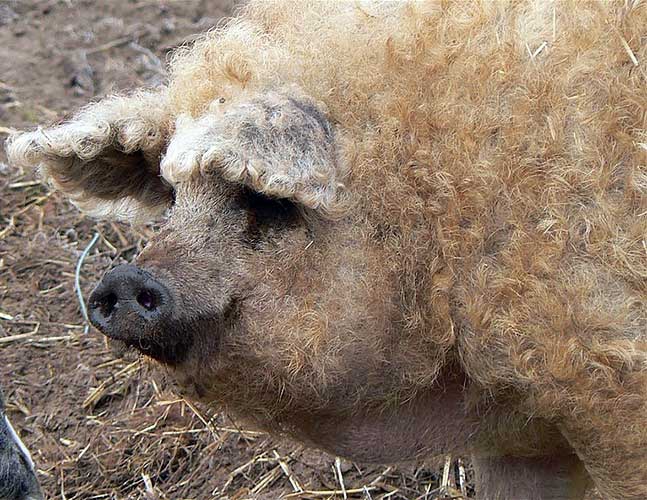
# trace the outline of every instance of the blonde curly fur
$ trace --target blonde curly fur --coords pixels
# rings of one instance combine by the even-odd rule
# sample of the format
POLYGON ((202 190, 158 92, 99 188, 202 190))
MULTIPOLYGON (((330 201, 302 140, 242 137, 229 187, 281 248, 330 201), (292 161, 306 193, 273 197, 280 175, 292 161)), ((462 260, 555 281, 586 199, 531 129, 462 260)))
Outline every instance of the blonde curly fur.
MULTIPOLYGON (((547 1, 307 2, 283 0, 249 3, 238 18, 174 53, 169 86, 159 93, 115 98, 90 106, 65 125, 12 138, 9 155, 17 164, 40 163, 46 176, 83 208, 113 213, 167 205, 167 185, 216 172, 268 194, 290 197, 309 207, 348 217, 364 240, 379 240, 381 246, 370 265, 376 275, 398 277, 399 334, 366 347, 389 359, 388 379, 374 397, 379 403, 414 400, 442 382, 448 370, 458 369, 465 375, 463 408, 477 423, 456 448, 479 454, 479 478, 489 484, 485 498, 513 498, 508 457, 527 457, 526 470, 548 481, 579 481, 543 497, 541 480, 528 487, 527 498, 580 498, 589 475, 606 498, 647 499, 647 68, 647 1, 547 1), (228 122, 243 123, 246 115, 260 119, 254 104, 270 100, 290 111, 290 96, 309 102, 324 114, 335 137, 327 140, 323 125, 310 121, 315 154, 308 156, 288 142, 277 144, 277 157, 265 157, 257 143, 248 148, 228 122), (110 187, 98 173, 115 153, 128 155, 140 149, 154 175, 133 190, 110 176, 110 187), (530 462, 564 443, 573 454, 562 463, 530 462)), ((266 376, 230 367, 244 384, 229 388, 225 401, 240 413, 263 410, 277 394, 291 394, 279 403, 289 409, 316 407, 318 383, 353 371, 324 354, 304 360, 302 345, 316 345, 309 331, 284 328, 290 339, 267 357, 266 376), (276 382, 272 368, 288 362, 296 376, 276 382), (311 362, 310 376, 300 368, 311 362)), ((335 427, 308 421, 304 411, 298 436, 335 427)), ((348 338, 328 338, 328 353, 341 353, 348 338)), ((373 291, 376 305, 388 294, 377 286, 373 291)), ((353 362, 368 372, 369 361, 355 355, 353 362)), ((451 434, 450 423, 429 427, 451 434)), ((362 399, 347 404, 359 411, 362 399)), ((352 297, 344 315, 353 315, 352 297)))

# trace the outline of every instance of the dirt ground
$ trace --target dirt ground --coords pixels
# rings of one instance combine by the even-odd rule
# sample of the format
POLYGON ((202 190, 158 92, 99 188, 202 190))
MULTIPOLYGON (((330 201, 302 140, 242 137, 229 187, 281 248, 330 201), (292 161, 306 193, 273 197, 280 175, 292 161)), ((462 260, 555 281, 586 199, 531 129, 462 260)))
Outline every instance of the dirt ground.
MULTIPOLYGON (((239 428, 230 418, 184 401, 165 386, 162 373, 142 358, 124 359, 110 351, 99 332, 86 330, 74 288, 76 262, 96 232, 100 239, 84 260, 79 287, 86 297, 96 281, 111 265, 131 259, 139 250, 152 228, 134 231, 125 226, 87 219, 59 196, 37 181, 33 172, 23 172, 7 164, 6 155, 0 149, 0 383, 7 399, 9 416, 32 451, 42 486, 50 499, 227 499, 328 498, 405 499, 445 497, 439 488, 443 470, 422 465, 379 467, 350 463, 291 443, 239 428)), ((193 35, 212 27, 233 9, 235 0, 0 0, 0 143, 13 130, 58 121, 79 106, 109 93, 136 86, 154 86, 165 82, 165 58, 174 47, 190 42, 193 35)), ((454 486, 461 469, 455 459, 445 467, 454 486)))

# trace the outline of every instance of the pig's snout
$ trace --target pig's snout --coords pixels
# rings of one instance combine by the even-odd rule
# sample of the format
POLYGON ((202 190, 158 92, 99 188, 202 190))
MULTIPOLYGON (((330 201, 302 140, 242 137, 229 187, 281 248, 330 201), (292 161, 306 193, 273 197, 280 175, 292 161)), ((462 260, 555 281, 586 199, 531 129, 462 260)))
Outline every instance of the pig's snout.
POLYGON ((172 309, 172 300, 168 289, 148 272, 133 265, 119 265, 107 273, 92 293, 89 300, 89 314, 91 323, 107 336, 124 341, 130 344, 140 343, 144 339, 146 334, 159 329, 163 321, 169 316, 172 309))

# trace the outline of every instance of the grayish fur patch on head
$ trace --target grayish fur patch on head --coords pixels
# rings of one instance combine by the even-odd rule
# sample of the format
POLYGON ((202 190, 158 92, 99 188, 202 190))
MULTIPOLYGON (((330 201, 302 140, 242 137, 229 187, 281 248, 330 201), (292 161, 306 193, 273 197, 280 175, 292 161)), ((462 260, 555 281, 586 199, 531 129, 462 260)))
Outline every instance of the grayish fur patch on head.
POLYGON ((128 96, 113 96, 85 107, 71 119, 58 126, 10 136, 7 145, 9 161, 17 166, 26 167, 38 166, 44 178, 70 198, 73 203, 91 215, 129 220, 145 220, 162 212, 170 204, 171 190, 159 177, 159 160, 166 142, 167 102, 164 92, 139 92, 128 96))
POLYGON ((161 174, 172 185, 193 176, 217 171, 228 180, 242 183, 257 191, 271 196, 293 199, 307 207, 333 214, 341 204, 339 193, 344 175, 338 157, 334 131, 326 116, 322 105, 292 89, 280 92, 270 91, 251 96, 248 100, 218 109, 214 106, 203 116, 195 120, 185 115, 178 118, 175 131, 161 165, 161 174))

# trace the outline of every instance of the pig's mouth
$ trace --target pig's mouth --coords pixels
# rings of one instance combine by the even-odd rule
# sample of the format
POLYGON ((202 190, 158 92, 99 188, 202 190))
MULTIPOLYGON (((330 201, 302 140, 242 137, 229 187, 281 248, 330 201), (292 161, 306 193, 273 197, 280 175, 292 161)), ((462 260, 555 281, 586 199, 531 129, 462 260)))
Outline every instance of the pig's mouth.
POLYGON ((148 327, 141 328, 107 329, 91 317, 91 323, 103 334, 110 339, 111 344, 119 352, 136 351, 152 358, 162 363, 173 366, 180 364, 186 359, 188 353, 194 342, 192 332, 183 331, 166 325, 163 329, 152 329, 148 327))
MULTIPOLYGON (((237 301, 233 300, 221 317, 215 318, 205 318, 190 320, 170 321, 157 330, 143 330, 139 332, 106 332, 100 326, 93 323, 95 327, 110 339, 111 345, 116 352, 122 355, 130 351, 143 354, 172 367, 179 367, 188 357, 193 347, 199 345, 201 349, 208 346, 209 352, 217 353, 220 349, 220 342, 224 334, 233 328, 232 325, 236 320, 237 301), (198 341, 206 338, 211 339, 208 343, 198 341)), ((203 350, 201 354, 206 354, 203 350)))

